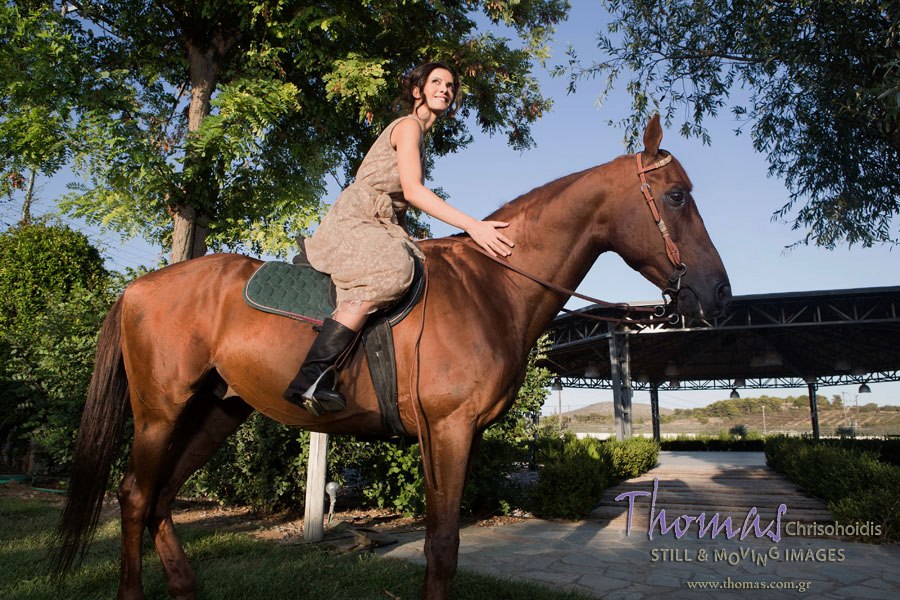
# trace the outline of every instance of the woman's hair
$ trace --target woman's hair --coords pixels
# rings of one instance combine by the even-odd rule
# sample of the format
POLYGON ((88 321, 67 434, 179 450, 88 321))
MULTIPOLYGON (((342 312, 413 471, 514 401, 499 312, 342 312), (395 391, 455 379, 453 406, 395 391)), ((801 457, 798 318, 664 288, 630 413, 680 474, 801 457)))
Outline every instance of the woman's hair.
POLYGON ((454 84, 454 94, 452 99, 445 114, 449 116, 454 114, 457 107, 456 104, 460 94, 460 87, 458 74, 454 68, 442 62, 428 62, 417 67, 408 74, 405 79, 403 93, 400 99, 401 103, 407 107, 411 111, 426 103, 425 97, 420 98, 417 106, 417 100, 413 94, 413 89, 418 88, 421 93, 425 86, 432 71, 439 68, 444 69, 450 72, 453 78, 454 84))

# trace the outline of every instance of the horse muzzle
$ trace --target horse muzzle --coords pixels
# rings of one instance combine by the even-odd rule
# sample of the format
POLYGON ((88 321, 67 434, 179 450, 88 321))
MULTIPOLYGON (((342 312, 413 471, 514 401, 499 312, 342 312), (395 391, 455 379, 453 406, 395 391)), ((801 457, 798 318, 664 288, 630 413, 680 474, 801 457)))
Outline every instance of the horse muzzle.
POLYGON ((701 288, 695 285, 685 282, 674 297, 679 315, 689 318, 715 318, 727 313, 730 307, 732 299, 732 293, 730 284, 727 279, 723 281, 719 280, 701 288))

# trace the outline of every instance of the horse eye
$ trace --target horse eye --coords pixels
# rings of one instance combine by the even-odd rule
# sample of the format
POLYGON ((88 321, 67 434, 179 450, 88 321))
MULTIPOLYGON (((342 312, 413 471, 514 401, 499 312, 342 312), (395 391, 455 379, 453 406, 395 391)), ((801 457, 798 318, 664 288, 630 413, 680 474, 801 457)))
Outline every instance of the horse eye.
POLYGON ((666 196, 670 204, 674 206, 682 206, 686 203, 688 196, 687 192, 683 190, 675 189, 668 192, 666 196))

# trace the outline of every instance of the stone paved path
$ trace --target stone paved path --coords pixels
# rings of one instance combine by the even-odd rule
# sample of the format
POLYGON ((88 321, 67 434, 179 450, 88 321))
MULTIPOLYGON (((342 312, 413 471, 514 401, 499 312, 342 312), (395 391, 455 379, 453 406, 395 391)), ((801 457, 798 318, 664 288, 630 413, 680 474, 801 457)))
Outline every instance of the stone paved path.
MULTIPOLYGON (((605 600, 626 600, 663 597, 667 600, 696 599, 703 597, 746 599, 753 598, 897 599, 900 595, 900 550, 897 546, 855 543, 833 538, 786 536, 786 524, 797 520, 823 523, 822 504, 812 501, 765 467, 763 453, 684 453, 662 452, 658 468, 636 481, 624 483, 620 491, 650 491, 654 477, 659 477, 656 508, 666 510, 668 522, 676 516, 719 512, 722 519, 732 513, 739 529, 751 508, 757 508, 762 530, 775 518, 780 504, 786 504, 779 542, 751 532, 744 540, 698 536, 696 524, 679 538, 673 530, 663 535, 657 526, 652 541, 648 535, 649 498, 637 497, 631 535, 626 534, 624 518, 606 504, 593 517, 573 523, 533 519, 519 523, 487 527, 470 526, 461 530, 460 568, 515 579, 527 579, 560 589, 575 589, 605 600)), ((378 549, 379 554, 424 563, 422 532, 399 535, 401 543, 378 549)))

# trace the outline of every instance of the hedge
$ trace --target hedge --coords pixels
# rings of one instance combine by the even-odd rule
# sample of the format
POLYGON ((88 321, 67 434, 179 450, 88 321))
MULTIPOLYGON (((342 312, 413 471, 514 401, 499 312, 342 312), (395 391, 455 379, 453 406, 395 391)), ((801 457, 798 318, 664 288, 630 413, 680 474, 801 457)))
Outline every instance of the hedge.
POLYGON ((539 516, 549 518, 578 518, 586 516, 600 501, 605 490, 621 480, 637 476, 656 465, 660 446, 655 441, 644 438, 632 438, 621 442, 614 440, 602 441, 592 438, 578 439, 570 433, 561 438, 546 438, 542 441, 543 467, 540 472, 540 479, 533 498, 533 511, 539 516))
POLYGON ((830 442, 814 442, 797 438, 777 437, 768 439, 766 445, 766 458, 770 467, 783 474, 808 492, 825 500, 836 521, 847 524, 871 522, 881 526, 881 536, 875 541, 897 541, 900 537, 900 467, 881 461, 876 453, 858 448, 846 447, 830 442))
POLYGON ((762 452, 766 442, 762 439, 732 439, 710 438, 697 438, 695 439, 685 439, 665 440, 661 442, 660 446, 662 450, 669 451, 723 451, 762 452))

